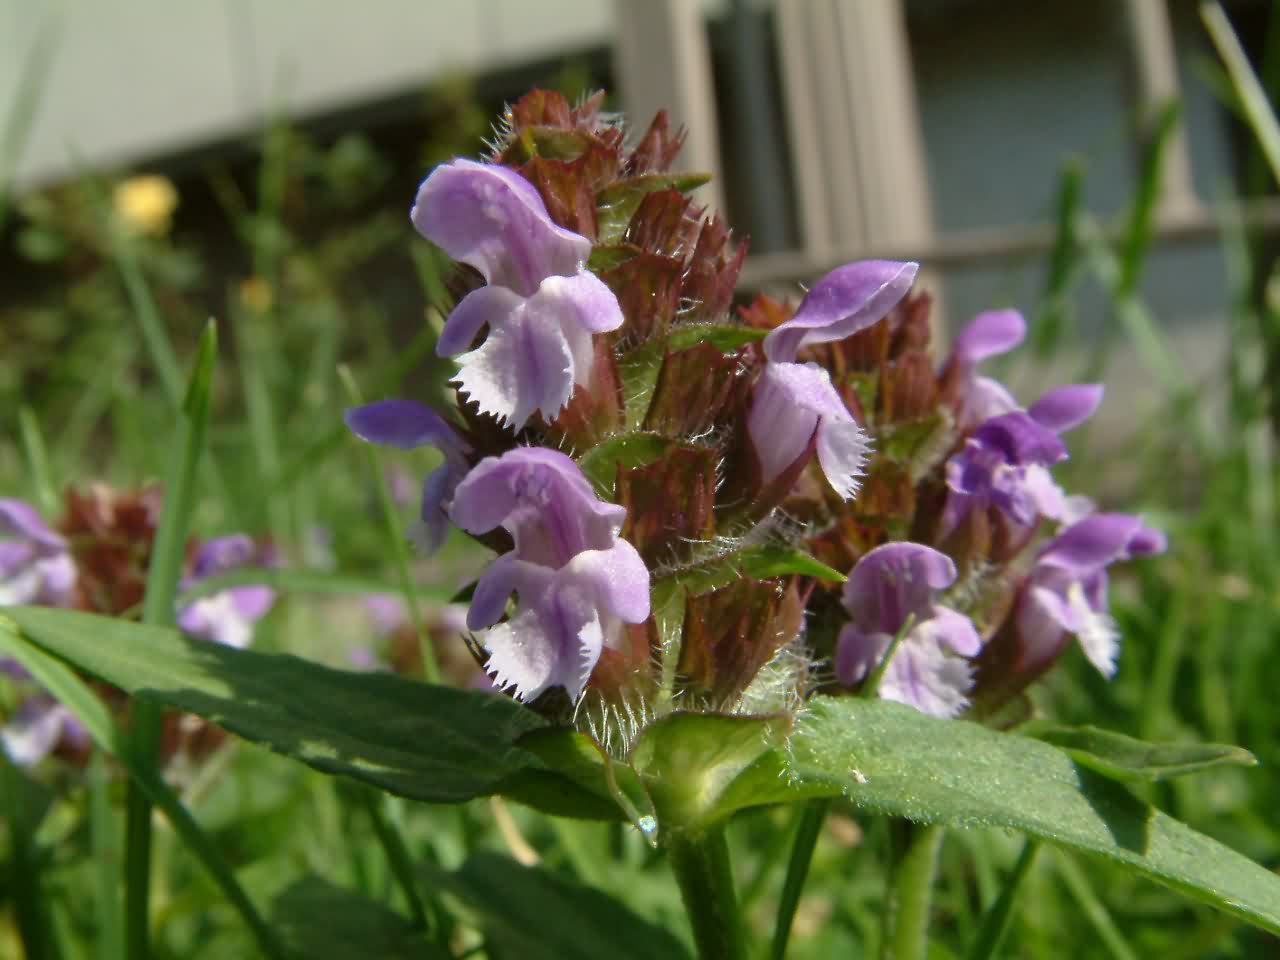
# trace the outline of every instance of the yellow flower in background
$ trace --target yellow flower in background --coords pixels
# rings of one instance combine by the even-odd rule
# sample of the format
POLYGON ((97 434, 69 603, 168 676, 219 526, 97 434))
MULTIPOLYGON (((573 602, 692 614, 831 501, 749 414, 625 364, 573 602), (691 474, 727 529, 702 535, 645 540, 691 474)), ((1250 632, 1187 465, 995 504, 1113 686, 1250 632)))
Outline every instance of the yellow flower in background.
POLYGON ((125 225, 136 232, 159 236, 169 232, 173 213, 179 202, 178 193, 173 183, 166 177, 156 174, 145 174, 132 177, 118 183, 114 188, 113 203, 115 214, 125 225))
POLYGON ((256 313, 265 313, 269 312, 273 303, 273 294, 271 286, 260 277, 254 276, 241 281, 239 288, 239 295, 241 304, 250 311, 256 313))

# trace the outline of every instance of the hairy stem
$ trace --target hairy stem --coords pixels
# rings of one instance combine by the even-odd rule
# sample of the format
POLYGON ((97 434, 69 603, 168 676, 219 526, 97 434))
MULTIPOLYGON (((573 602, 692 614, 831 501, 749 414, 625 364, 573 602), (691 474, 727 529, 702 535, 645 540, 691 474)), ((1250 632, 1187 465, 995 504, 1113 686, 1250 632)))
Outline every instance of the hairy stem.
POLYGON ((924 960, 927 955, 928 927, 932 890, 944 828, 939 825, 910 826, 908 845, 897 864, 891 882, 889 908, 886 912, 887 927, 882 954, 885 960, 924 960))

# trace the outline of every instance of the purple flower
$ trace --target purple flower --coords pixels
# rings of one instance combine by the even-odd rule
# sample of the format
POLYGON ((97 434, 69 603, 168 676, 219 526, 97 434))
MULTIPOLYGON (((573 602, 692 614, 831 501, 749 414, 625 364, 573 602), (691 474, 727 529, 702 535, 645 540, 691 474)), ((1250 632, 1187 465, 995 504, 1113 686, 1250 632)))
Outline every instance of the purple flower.
POLYGON ((572 397, 575 385, 589 385, 594 358, 592 335, 619 328, 624 318, 614 293, 584 266, 592 248, 590 240, 553 223, 536 189, 517 173, 502 166, 459 159, 438 167, 421 186, 410 217, 416 229, 456 259, 477 269, 489 284, 463 297, 449 316, 436 348, 440 356, 459 356, 460 371, 454 382, 484 411, 518 431, 535 411, 553 419, 572 397), (486 324, 489 330, 481 347, 471 351, 472 342, 486 324))
POLYGON ((1025 336, 1026 324, 1020 312, 1010 309, 979 313, 954 339, 951 352, 942 372, 943 379, 954 381, 956 392, 956 426, 963 432, 990 418, 1019 409, 1017 402, 1003 385, 994 379, 977 375, 977 366, 982 360, 1008 352, 1020 344, 1025 336))
POLYGON ((1059 655, 1068 634, 1076 636, 1087 658, 1107 678, 1115 673, 1119 636, 1107 607, 1107 566, 1134 556, 1162 553, 1168 545, 1162 532, 1145 526, 1139 517, 1115 513, 1098 513, 1087 517, 1063 531, 1044 547, 1019 597, 1016 612, 1016 626, 1024 648, 1023 660, 1028 669, 1040 669, 1059 655))
POLYGON ((831 485, 844 500, 855 495, 869 445, 866 434, 855 421, 832 384, 828 373, 816 364, 795 364, 796 353, 805 346, 844 339, 882 319, 908 291, 917 271, 917 264, 885 261, 861 261, 842 266, 824 276, 807 293, 792 318, 772 330, 762 343, 767 362, 757 383, 748 420, 749 432, 767 484, 795 463, 816 433, 818 462, 831 485))
POLYGON ((48 756, 62 743, 80 750, 90 746, 88 733, 68 708, 46 693, 36 693, 23 702, 9 722, 0 729, 0 744, 11 761, 20 766, 31 766, 48 756))
POLYGON ((55 606, 69 606, 73 602, 77 573, 65 539, 47 526, 34 508, 20 500, 0 497, 0 606, 32 604, 55 606))
POLYGON ((1100 405, 1104 394, 1104 387, 1099 384, 1073 384, 1053 389, 1043 394, 1027 411, 1028 415, 1043 426, 1060 434, 1072 429, 1091 417, 1100 405))
POLYGON ((862 681, 886 653, 895 637, 911 620, 911 625, 880 680, 878 695, 913 706, 924 713, 946 717, 955 716, 968 705, 967 693, 972 686, 972 670, 965 659, 978 654, 982 641, 969 618, 935 602, 936 594, 956 581, 956 568, 950 558, 928 546, 909 542, 894 542, 872 549, 856 563, 843 589, 843 603, 851 618, 838 637, 835 664, 837 678, 847 686, 862 681))
POLYGON ((1061 492, 1047 475, 1046 468, 1066 457, 1066 449, 1054 431, 1042 425, 1026 413, 1015 411, 986 420, 966 441, 963 448, 947 462, 946 475, 949 492, 943 516, 944 535, 955 529, 970 510, 995 506, 1018 524, 1029 527, 1045 509, 1056 513, 1061 492))
MULTIPOLYGON (((237 648, 247 647, 251 639, 253 624, 267 614, 274 603, 275 593, 271 588, 259 585, 246 585, 226 589, 194 601, 180 610, 177 618, 178 626, 187 634, 237 648)), ((181 585, 186 589, 203 579, 247 565, 256 559, 259 551, 251 538, 241 533, 210 539, 199 548, 193 561, 191 573, 181 585)))
POLYGON ((868 435, 855 421, 833 385, 827 372, 816 364, 778 363, 769 362, 757 382, 748 420, 748 429, 761 466, 763 483, 768 483, 788 469, 806 450, 816 430, 818 462, 831 485, 844 500, 856 495, 869 447, 868 435))
POLYGON ((573 700, 579 699, 603 648, 620 646, 623 623, 642 623, 649 615, 649 573, 633 545, 617 536, 625 517, 625 508, 600 501, 574 461, 557 451, 541 448, 519 448, 481 461, 457 487, 450 513, 456 525, 477 535, 502 526, 514 539, 514 549, 496 559, 478 580, 466 622, 471 630, 485 630, 481 638, 489 654, 488 668, 500 688, 513 688, 519 698, 529 702, 551 686, 563 686, 573 700), (517 609, 509 620, 499 623, 512 591, 517 594, 517 609))
POLYGON ((471 448, 445 420, 428 407, 411 400, 389 399, 349 409, 343 415, 348 428, 359 437, 370 442, 408 449, 426 445, 435 447, 443 455, 444 463, 427 477, 422 493, 421 514, 424 546, 429 552, 437 549, 445 540, 448 530, 447 508, 456 487, 469 468, 467 458, 471 448))

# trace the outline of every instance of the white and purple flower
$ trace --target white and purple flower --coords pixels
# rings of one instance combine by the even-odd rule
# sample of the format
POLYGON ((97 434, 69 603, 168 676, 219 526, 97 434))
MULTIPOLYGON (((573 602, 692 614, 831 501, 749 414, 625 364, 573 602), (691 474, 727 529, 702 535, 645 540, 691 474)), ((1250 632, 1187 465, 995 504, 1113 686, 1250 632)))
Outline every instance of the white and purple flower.
POLYGON ((619 328, 624 318, 614 293, 585 266, 592 249, 591 240, 553 223, 537 190, 516 172, 502 166, 459 159, 436 168, 420 187, 410 218, 418 231, 456 259, 477 269, 488 284, 463 298, 448 317, 436 348, 440 356, 457 356, 461 368, 455 382, 480 408, 518 432, 535 411, 552 420, 570 400, 576 385, 588 386, 594 360, 593 335, 619 328), (482 345, 472 351, 472 343, 485 326, 489 330, 482 345))
MULTIPOLYGON (((268 613, 274 603, 275 593, 271 588, 261 585, 246 585, 229 588, 195 600, 178 611, 177 624, 187 634, 241 649, 248 646, 252 638, 254 624, 268 613)), ((201 545, 194 558, 190 575, 183 580, 182 588, 186 589, 203 579, 247 565, 256 559, 259 551, 252 539, 243 533, 213 538, 201 545)))
POLYGON ((73 603, 77 574, 66 540, 47 525, 33 507, 17 498, 0 498, 0 606, 33 604, 52 606, 69 606, 73 603))
POLYGON ((893 542, 868 551, 855 565, 844 587, 842 600, 851 620, 839 633, 835 658, 836 674, 841 683, 851 686, 866 678, 886 654, 899 631, 907 630, 882 675, 877 692, 881 697, 908 704, 925 713, 943 717, 955 716, 968 706, 968 693, 973 684, 972 670, 966 658, 978 654, 982 641, 968 617, 935 602, 937 594, 954 583, 957 569, 949 557, 930 547, 912 542, 893 542))
POLYGON ((805 346, 844 339, 880 320, 903 298, 915 278, 917 264, 885 261, 863 261, 848 264, 827 274, 810 289, 792 317, 771 331, 762 344, 767 363, 756 385, 747 426, 766 484, 779 476, 802 455, 816 435, 817 458, 824 475, 840 497, 848 500, 856 493, 869 448, 868 438, 837 392, 827 371, 815 363, 795 363, 797 352, 805 346))
POLYGON ((1018 346, 1025 337, 1026 327, 1025 321, 1020 311, 1009 309, 988 311, 977 314, 956 336, 941 375, 943 381, 952 383, 955 391, 955 412, 957 428, 963 432, 990 418, 1021 409, 1005 386, 995 379, 978 375, 977 368, 980 362, 990 357, 1004 354, 1018 346))
POLYGON ((1168 544, 1162 532, 1145 526, 1138 516, 1115 513, 1097 513, 1078 521, 1049 542, 1040 553, 1031 574, 1018 599, 1015 620, 1023 651, 1023 666, 1033 671, 1057 658, 1069 635, 1075 635, 1089 661, 1106 677, 1114 675, 1119 647, 1119 635, 1107 607, 1107 566, 1135 556, 1163 553, 1168 544))
POLYGON ((513 537, 514 549, 496 559, 479 578, 468 614, 467 627, 483 632, 479 637, 489 653, 488 669, 499 688, 513 688, 516 695, 527 703, 552 686, 562 686, 574 702, 580 697, 604 648, 619 648, 623 624, 643 622, 649 615, 649 572, 633 545, 618 536, 626 514, 624 507, 600 501, 574 461, 560 452, 542 448, 519 448, 481 461, 457 487, 450 512, 455 524, 476 535, 501 527, 513 537), (511 593, 517 596, 517 608, 509 620, 501 622, 511 593))

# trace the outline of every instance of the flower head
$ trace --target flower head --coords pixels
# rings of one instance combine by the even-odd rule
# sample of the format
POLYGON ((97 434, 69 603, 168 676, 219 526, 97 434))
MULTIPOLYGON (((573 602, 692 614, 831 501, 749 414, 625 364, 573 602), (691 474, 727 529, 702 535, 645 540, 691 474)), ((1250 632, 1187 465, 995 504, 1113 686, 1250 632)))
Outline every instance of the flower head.
POLYGON ((932 715, 953 716, 965 708, 973 677, 966 661, 956 656, 971 657, 978 653, 982 642, 969 618, 935 602, 937 593, 953 584, 957 570, 950 558, 928 546, 907 542, 884 544, 868 552, 856 564, 843 588, 843 604, 851 619, 838 636, 835 669, 840 682, 850 686, 864 679, 889 649, 894 639, 905 627, 907 631, 882 676, 878 690, 882 697, 909 704, 932 715))
POLYGON ((455 382, 483 411, 519 430, 535 412, 553 419, 569 401, 576 386, 589 384, 594 358, 592 335, 620 328, 624 316, 612 291, 584 266, 592 248, 590 240, 553 223, 537 190, 517 173, 499 165, 457 160, 437 168, 421 186, 410 217, 417 229, 455 258, 479 271, 488 284, 464 297, 449 315, 436 348, 441 356, 457 356, 461 368, 455 382), (470 350, 473 341, 487 325, 487 337, 479 348, 470 350))
POLYGON ((513 537, 514 548, 496 559, 478 581, 466 622, 471 630, 484 630, 481 640, 489 653, 488 668, 499 687, 513 688, 517 696, 528 702, 553 685, 564 687, 572 700, 580 697, 603 648, 620 643, 622 623, 642 623, 649 615, 649 573, 643 561, 630 542, 617 537, 626 514, 624 507, 599 501, 574 461, 560 452, 541 448, 519 448, 479 463, 458 486, 450 512, 454 522, 475 535, 501 527, 513 537), (510 620, 499 623, 511 594, 517 594, 517 608, 510 620))
POLYGON ((11 498, 0 498, 0 605, 37 604, 55 606, 69 606, 73 602, 77 575, 76 568, 65 539, 47 526, 34 508, 22 501, 11 498))

